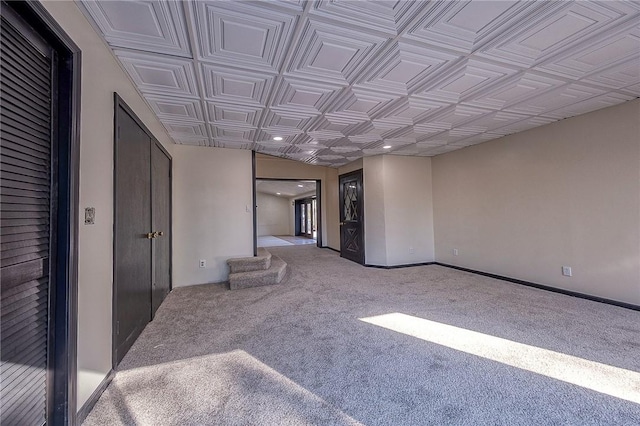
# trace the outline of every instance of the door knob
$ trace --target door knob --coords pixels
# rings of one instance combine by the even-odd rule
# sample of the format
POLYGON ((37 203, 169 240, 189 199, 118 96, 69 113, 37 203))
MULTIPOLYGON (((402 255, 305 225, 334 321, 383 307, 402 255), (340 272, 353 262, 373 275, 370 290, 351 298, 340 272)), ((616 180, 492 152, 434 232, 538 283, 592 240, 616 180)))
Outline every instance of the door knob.
POLYGON ((153 232, 149 233, 147 233, 146 236, 146 238, 151 239, 155 238, 155 233, 153 232))
POLYGON ((160 237, 164 236, 164 232, 163 231, 159 231, 158 233, 157 231, 158 236, 160 237))
POLYGON ((341 226, 345 224, 344 222, 340 222, 340 224, 341 226))

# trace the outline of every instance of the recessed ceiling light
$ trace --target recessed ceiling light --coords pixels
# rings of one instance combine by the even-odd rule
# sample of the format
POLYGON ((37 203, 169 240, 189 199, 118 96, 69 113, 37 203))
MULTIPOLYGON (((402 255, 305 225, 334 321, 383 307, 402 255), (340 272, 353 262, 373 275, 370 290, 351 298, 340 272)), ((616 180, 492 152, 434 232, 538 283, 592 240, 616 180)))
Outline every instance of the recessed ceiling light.
POLYGON ((389 145, 385 145, 384 147, 383 145, 383 149, 389 149, 393 146, 389 145))
POLYGON ((273 137, 273 140, 276 141, 282 141, 283 139, 283 137, 277 136, 273 137))
POLYGON ((301 184, 299 184, 299 185, 297 186, 301 188, 305 186, 301 184))

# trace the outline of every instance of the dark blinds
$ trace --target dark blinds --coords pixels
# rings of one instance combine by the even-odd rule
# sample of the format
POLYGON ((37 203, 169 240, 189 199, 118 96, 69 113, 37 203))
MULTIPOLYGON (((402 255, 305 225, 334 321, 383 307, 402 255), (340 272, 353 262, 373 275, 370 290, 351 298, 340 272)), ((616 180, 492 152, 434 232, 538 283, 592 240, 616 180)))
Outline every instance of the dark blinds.
POLYGON ((0 140, 0 244, 1 248, 0 265, 1 280, 0 309, 1 322, 0 347, 1 362, 0 373, 0 425, 42 425, 46 419, 49 288, 49 280, 51 164, 51 86, 52 60, 30 42, 30 38, 17 30, 3 16, 1 38, 0 140))

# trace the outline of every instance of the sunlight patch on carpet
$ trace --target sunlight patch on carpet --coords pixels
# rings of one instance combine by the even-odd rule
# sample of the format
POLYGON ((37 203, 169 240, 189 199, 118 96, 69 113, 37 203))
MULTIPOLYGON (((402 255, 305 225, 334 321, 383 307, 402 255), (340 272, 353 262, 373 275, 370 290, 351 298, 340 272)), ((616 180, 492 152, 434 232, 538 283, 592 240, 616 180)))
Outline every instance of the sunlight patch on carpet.
POLYGON ((514 367, 532 372, 615 397, 640 404, 640 373, 533 346, 481 333, 400 313, 392 313, 360 319, 361 321, 411 336, 456 350, 502 363, 514 367))
POLYGON ((361 422, 351 417, 319 396, 301 386, 243 350, 235 350, 225 353, 208 355, 121 371, 109 386, 84 424, 90 426, 103 424, 99 419, 110 418, 112 425, 228 424, 295 425, 329 424, 339 426, 363 426, 361 422))

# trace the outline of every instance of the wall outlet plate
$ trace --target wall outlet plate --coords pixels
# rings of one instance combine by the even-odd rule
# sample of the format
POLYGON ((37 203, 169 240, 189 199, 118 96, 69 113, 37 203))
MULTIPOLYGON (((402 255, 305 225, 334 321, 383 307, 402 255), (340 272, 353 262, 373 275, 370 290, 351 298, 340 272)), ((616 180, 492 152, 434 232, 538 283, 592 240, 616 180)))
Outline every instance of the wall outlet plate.
POLYGON ((562 266, 562 275, 564 276, 571 277, 572 275, 572 268, 569 266, 562 266))
POLYGON ((454 256, 458 256, 458 249, 453 249, 453 254, 454 256))
POLYGON ((206 261, 205 259, 201 259, 199 262, 199 267, 201 268, 205 268, 206 266, 206 261))
POLYGON ((91 225, 95 224, 95 208, 93 207, 88 207, 86 208, 85 209, 85 222, 84 220, 85 225, 91 225))

